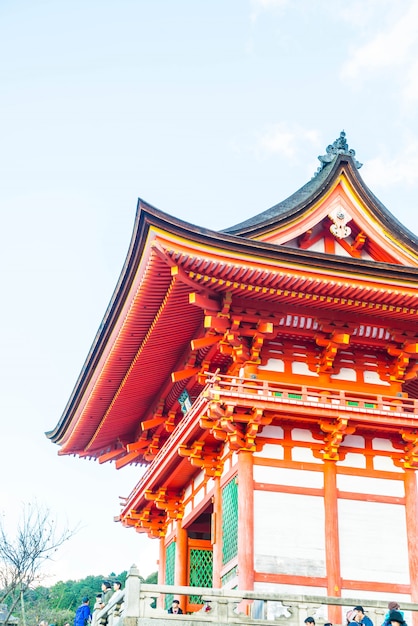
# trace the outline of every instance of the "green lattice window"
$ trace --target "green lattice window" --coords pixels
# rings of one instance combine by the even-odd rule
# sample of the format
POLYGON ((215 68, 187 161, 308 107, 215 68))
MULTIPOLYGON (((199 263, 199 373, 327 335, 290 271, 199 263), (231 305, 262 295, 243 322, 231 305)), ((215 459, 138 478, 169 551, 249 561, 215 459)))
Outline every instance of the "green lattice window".
POLYGON ((235 478, 225 485, 222 491, 222 564, 224 565, 237 555, 238 551, 238 487, 235 478))
MULTIPOLYGON (((189 582, 190 586, 199 587, 212 587, 213 571, 213 555, 212 550, 198 549, 191 549, 189 553, 189 582)), ((202 604, 203 602, 201 596, 196 595, 188 597, 191 604, 202 604)))
MULTIPOLYGON (((166 548, 165 578, 165 584, 170 585, 174 585, 175 575, 175 562, 176 544, 173 540, 166 548)), ((173 594, 167 594, 165 597, 165 608, 168 609, 171 605, 174 598, 173 594)))

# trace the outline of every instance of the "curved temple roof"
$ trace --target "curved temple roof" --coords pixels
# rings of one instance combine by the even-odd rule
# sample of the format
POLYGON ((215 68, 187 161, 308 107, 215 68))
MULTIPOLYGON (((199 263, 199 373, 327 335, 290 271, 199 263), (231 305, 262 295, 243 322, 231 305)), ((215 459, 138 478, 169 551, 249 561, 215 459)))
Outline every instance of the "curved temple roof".
POLYGON ((363 166, 355 158, 355 151, 348 147, 345 132, 342 131, 339 138, 332 144, 327 147, 327 155, 317 157, 321 164, 311 180, 290 196, 272 207, 238 224, 227 228, 223 232, 241 236, 250 237, 259 232, 263 231, 277 221, 289 220, 303 211, 312 201, 323 193, 333 178, 341 163, 348 163, 351 167, 353 178, 359 190, 378 220, 389 230, 393 230, 402 241, 416 249, 418 242, 417 236, 400 223, 395 217, 371 191, 364 182, 357 170, 363 166))
POLYGON ((413 327, 418 305, 418 238, 395 219, 366 186, 358 172, 359 165, 342 134, 320 159, 321 167, 314 178, 291 196, 273 207, 235 226, 216 232, 181 221, 139 200, 133 233, 126 260, 112 298, 67 405, 56 427, 46 434, 51 441, 61 446, 60 454, 76 454, 105 461, 124 457, 120 464, 148 461, 143 450, 150 450, 159 425, 172 413, 183 388, 181 374, 173 376, 183 365, 196 374, 206 352, 189 349, 192 341, 205 341, 204 314, 219 312, 227 294, 245 302, 262 303, 264 308, 291 305, 295 300, 307 310, 316 302, 323 315, 343 315, 349 299, 373 320, 380 319, 381 311, 395 323, 413 327), (333 236, 340 214, 345 215, 343 226, 351 235, 333 236), (324 236, 332 242, 322 250, 318 247, 324 236))

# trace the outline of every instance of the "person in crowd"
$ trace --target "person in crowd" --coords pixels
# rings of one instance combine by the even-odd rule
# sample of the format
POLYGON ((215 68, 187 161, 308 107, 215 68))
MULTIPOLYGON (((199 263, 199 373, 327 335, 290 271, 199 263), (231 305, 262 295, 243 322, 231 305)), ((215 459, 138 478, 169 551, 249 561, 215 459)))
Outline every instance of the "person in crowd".
POLYGON ((168 610, 168 613, 171 614, 182 614, 183 612, 181 608, 180 607, 180 602, 178 599, 174 599, 171 606, 168 610))
POLYGON ((104 606, 108 603, 110 599, 113 594, 112 585, 110 581, 105 579, 102 583, 101 587, 102 591, 102 601, 100 607, 100 609, 104 608, 104 606))
POLYGON ((86 596, 82 598, 82 604, 77 608, 74 620, 74 626, 87 626, 91 621, 91 612, 89 604, 89 598, 86 596))
POLYGON ((93 611, 96 611, 101 609, 102 608, 103 600, 103 595, 100 591, 100 593, 96 594, 95 598, 95 602, 93 606, 93 611))
POLYGON ((323 626, 333 626, 333 624, 328 622, 323 624, 325 625, 323 626))
POLYGON ((404 612, 400 610, 400 606, 398 602, 396 601, 392 601, 388 603, 388 610, 386 614, 385 615, 384 621, 381 626, 389 626, 390 624, 389 618, 390 612, 395 610, 400 612, 402 616, 403 619, 404 617, 404 612))
POLYGON ((357 605, 353 609, 359 617, 359 619, 354 620, 360 622, 365 626, 373 626, 373 622, 372 621, 365 613, 364 609, 361 605, 357 605))
POLYGON ((390 610, 389 615, 389 623, 393 626, 407 626, 405 621, 403 612, 398 610, 390 610))
POLYGON ((309 616, 304 620, 304 624, 307 626, 315 626, 315 621, 313 617, 309 616))
POLYGON ((361 618, 361 614, 357 611, 354 609, 352 609, 347 612, 346 616, 346 620, 347 626, 358 626, 362 624, 361 618))
POLYGON ((114 594, 122 589, 122 582, 119 580, 115 580, 113 583, 113 588, 114 594))

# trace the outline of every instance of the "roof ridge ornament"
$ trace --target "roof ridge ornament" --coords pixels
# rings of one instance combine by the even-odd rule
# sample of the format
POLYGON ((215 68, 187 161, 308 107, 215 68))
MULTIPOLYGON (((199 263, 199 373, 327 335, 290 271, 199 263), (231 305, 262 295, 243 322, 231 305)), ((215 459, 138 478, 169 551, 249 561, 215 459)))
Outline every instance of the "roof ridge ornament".
POLYGON ((315 174, 315 176, 320 172, 321 172, 326 165, 335 159, 337 155, 342 154, 349 156, 353 159, 355 165, 359 170, 362 166, 362 163, 361 163, 355 159, 355 150, 349 148, 348 144, 346 140, 346 133, 342 130, 339 137, 331 144, 326 148, 326 154, 318 156, 318 158, 321 164, 315 174))

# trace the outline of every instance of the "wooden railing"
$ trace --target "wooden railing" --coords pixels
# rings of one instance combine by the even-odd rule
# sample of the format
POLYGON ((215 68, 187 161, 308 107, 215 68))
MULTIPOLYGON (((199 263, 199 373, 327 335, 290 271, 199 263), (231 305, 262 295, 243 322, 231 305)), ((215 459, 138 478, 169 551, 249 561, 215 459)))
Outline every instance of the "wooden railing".
MULTIPOLYGON (((322 626, 329 621, 327 616, 329 606, 341 607, 341 615, 345 616, 348 610, 361 603, 376 626, 380 626, 388 609, 387 601, 360 598, 299 595, 206 588, 142 584, 137 566, 132 566, 127 577, 125 590, 116 593, 103 609, 94 613, 92 626, 167 626, 167 620, 173 620, 179 626, 186 625, 204 626, 210 624, 232 624, 290 626, 303 626, 306 617, 313 616, 317 626, 322 626), (170 614, 163 608, 165 596, 175 597, 181 601, 182 597, 197 594, 202 596, 203 605, 198 611, 190 614, 176 615, 170 614)), ((407 623, 412 626, 418 613, 418 604, 400 601, 407 623)))
POLYGON ((330 388, 321 388, 311 385, 301 385, 255 379, 241 379, 231 376, 216 374, 208 374, 208 384, 202 393, 208 395, 210 399, 222 400, 223 397, 242 399, 247 398, 254 401, 254 394, 277 404, 301 404, 327 408, 334 407, 348 412, 359 410, 371 413, 378 411, 386 413, 418 418, 418 400, 413 398, 381 394, 375 394, 360 392, 352 392, 330 388))

